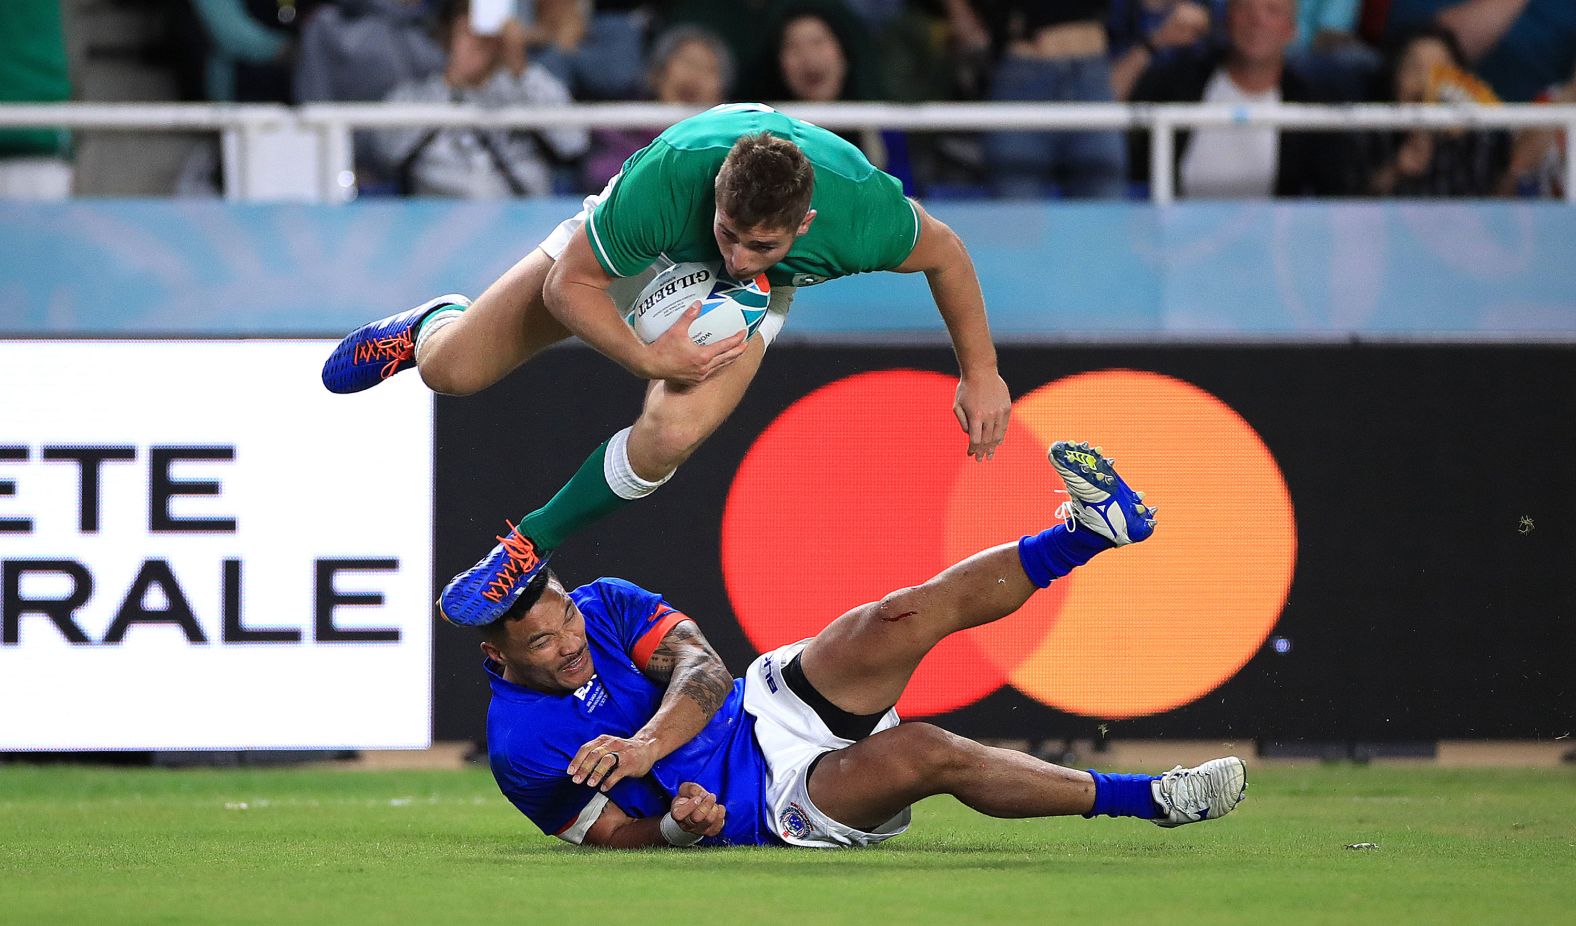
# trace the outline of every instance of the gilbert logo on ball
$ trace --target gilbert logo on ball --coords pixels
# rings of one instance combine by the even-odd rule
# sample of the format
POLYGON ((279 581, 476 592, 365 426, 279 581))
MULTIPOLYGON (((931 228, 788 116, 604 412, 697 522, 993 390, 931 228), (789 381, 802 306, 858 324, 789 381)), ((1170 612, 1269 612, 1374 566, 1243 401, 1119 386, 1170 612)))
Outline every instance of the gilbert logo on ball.
POLYGON ((1185 381, 1148 371, 1104 370, 1060 378, 1017 398, 1006 441, 988 465, 969 460, 952 408, 956 379, 933 371, 891 370, 860 374, 830 383, 796 401, 759 435, 741 463, 727 499, 722 526, 721 563, 730 601, 747 636, 759 651, 812 635, 848 609, 924 580, 971 554, 1053 526, 1062 486, 1044 457, 1055 439, 1100 442, 1126 480, 1163 511, 1153 540, 1106 554, 1035 595, 1012 617, 948 637, 925 659, 897 707, 906 716, 935 715, 967 706, 1007 685, 1048 706, 1093 718, 1124 719, 1172 710, 1201 698, 1235 675, 1261 647, 1282 613, 1293 575, 1298 541, 1292 502, 1279 466, 1255 430, 1221 399, 1185 381), (1189 614, 1209 619, 1190 623, 1186 641, 1176 637, 1176 620, 1189 614), (789 567, 814 549, 816 566, 811 574, 789 567), (838 453, 826 453, 827 435, 837 434, 838 453))
POLYGON ((763 273, 748 281, 736 280, 721 272, 721 262, 689 262, 676 264, 658 273, 642 291, 626 314, 626 318, 643 342, 650 344, 664 333, 697 301, 701 303, 701 315, 690 324, 689 335, 696 344, 705 345, 728 337, 740 331, 753 335, 765 318, 770 298, 770 284, 763 273))

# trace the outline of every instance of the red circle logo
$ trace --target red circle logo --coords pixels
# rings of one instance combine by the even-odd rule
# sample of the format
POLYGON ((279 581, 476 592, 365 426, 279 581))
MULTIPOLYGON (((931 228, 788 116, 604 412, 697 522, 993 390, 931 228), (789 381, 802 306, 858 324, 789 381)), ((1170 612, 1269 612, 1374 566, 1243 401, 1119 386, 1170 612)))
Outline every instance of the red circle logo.
POLYGON ((1161 528, 1152 541, 1103 556, 1038 594, 1009 618, 947 638, 924 660, 898 706, 906 716, 930 716, 966 706, 1008 684, 1048 706, 1079 714, 1120 720, 1174 709, 1206 695, 1241 669, 1276 624, 1289 590, 1296 558, 1295 514, 1279 467, 1253 428, 1220 399, 1182 380, 1150 372, 1110 369, 1058 379, 1018 398, 1007 440, 990 464, 967 459, 951 407, 956 380, 932 371, 893 370, 860 374, 830 383, 798 400, 762 432, 745 456, 729 493, 722 523, 722 566, 731 603, 749 639, 761 651, 812 635, 848 609, 924 580, 974 552, 1053 525, 1061 485, 1044 456, 1057 438, 1100 442, 1125 479, 1161 509, 1161 528))

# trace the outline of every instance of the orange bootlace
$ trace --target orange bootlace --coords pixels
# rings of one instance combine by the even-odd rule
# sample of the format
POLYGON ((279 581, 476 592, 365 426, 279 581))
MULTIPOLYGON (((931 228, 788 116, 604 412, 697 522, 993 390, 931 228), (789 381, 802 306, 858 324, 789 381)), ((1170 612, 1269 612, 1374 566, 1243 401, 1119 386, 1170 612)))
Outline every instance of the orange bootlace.
POLYGON ((379 377, 384 380, 397 372, 400 363, 414 357, 414 341, 409 327, 400 334, 357 344, 354 352, 353 361, 358 364, 378 360, 388 360, 379 377))
POLYGON ((541 562, 533 542, 519 533, 515 524, 505 521, 509 528, 508 534, 496 538, 509 558, 503 567, 482 592, 483 596, 493 603, 501 601, 510 591, 517 579, 535 569, 541 562))

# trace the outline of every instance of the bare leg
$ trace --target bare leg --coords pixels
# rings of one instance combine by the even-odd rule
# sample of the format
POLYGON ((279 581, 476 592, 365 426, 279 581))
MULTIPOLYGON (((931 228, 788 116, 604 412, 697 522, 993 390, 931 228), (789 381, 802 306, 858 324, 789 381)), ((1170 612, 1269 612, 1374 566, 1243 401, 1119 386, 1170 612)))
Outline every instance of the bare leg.
POLYGON ((1016 818, 1084 814, 1094 807, 1095 785, 1091 774, 1050 764, 1016 751, 988 747, 926 723, 905 723, 828 754, 814 769, 808 784, 810 798, 821 811, 843 824, 868 831, 878 827, 918 800, 937 794, 951 794, 971 808, 993 817, 1016 818))
POLYGON ((640 478, 654 482, 664 479, 689 457, 721 424, 737 406, 762 363, 765 347, 763 338, 754 337, 740 358, 697 386, 685 388, 660 380, 649 386, 642 410, 629 437, 628 451, 630 466, 640 478))
POLYGON ((548 311, 543 296, 543 286, 554 261, 538 247, 499 278, 455 321, 433 332, 422 348, 417 367, 425 383, 437 393, 465 396, 489 387, 548 346, 568 337, 571 333, 548 311))
POLYGON ((739 401, 761 363, 764 346, 757 338, 740 358, 697 387, 684 389, 660 381, 649 384, 642 412, 625 439, 616 438, 594 451, 571 479, 546 504, 523 517, 518 529, 542 549, 553 550, 569 537, 608 514, 655 490, 726 418, 739 401))
POLYGON ((850 610, 820 632, 805 648, 800 660, 807 680, 834 705, 853 714, 872 714, 895 705, 921 660, 942 638, 954 632, 994 621, 1014 612, 1038 589, 1025 575, 1015 543, 1008 543, 971 556, 921 585, 892 592, 880 600, 850 610))

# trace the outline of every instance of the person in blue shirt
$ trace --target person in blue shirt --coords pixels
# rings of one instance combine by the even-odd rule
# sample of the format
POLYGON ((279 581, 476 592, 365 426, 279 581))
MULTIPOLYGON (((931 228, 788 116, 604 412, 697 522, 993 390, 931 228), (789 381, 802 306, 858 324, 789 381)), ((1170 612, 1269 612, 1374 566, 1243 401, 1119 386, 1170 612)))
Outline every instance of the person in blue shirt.
POLYGON ((1015 751, 987 747, 927 723, 901 723, 893 707, 924 656, 947 635, 1005 617, 1037 591, 1105 550, 1145 540, 1154 533, 1154 511, 1121 479, 1097 447, 1058 441, 1049 456, 1068 493, 1060 525, 967 558, 923 584, 895 592, 840 616, 815 636, 757 657, 744 678, 734 680, 692 619, 660 596, 619 579, 604 578, 568 592, 546 568, 539 572, 507 613, 480 630, 493 694, 487 725, 490 764, 502 793, 542 831, 576 844, 610 847, 787 844, 812 848, 877 844, 907 829, 913 802, 942 792, 983 813, 996 817, 1133 816, 1171 827, 1224 816, 1246 797, 1246 769, 1240 758, 1228 757, 1158 775, 1105 774, 1056 766, 1015 751))

